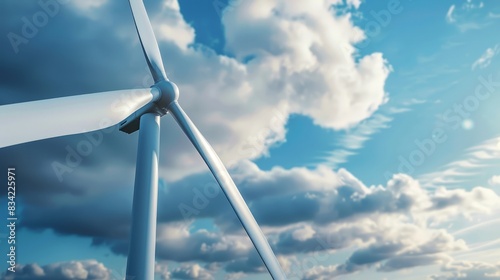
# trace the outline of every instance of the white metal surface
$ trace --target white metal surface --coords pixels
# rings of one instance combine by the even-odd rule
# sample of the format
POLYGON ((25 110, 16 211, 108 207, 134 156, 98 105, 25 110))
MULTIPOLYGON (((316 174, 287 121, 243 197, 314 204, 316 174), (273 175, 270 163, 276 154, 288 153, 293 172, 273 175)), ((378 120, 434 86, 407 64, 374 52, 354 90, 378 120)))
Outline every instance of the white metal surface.
POLYGON ((152 113, 148 113, 141 116, 140 123, 139 138, 135 181, 133 202, 132 221, 129 252, 127 262, 127 279, 143 280, 150 280, 154 279, 155 254, 157 214, 158 176, 159 139, 160 135, 160 117, 152 113))
POLYGON ((0 148, 17 144, 66 135, 70 135, 92 131, 109 127, 118 123, 148 103, 153 99, 153 92, 158 89, 144 89, 122 90, 80 95, 36 101, 6 105, 0 106, 0 122, 5 133, 0 133, 0 148))
POLYGON ((187 136, 198 151, 218 182, 227 198, 258 252, 272 277, 277 280, 286 279, 285 275, 265 236, 258 225, 247 205, 222 162, 211 146, 190 119, 177 102, 172 102, 169 107, 170 111, 177 122, 187 136))
POLYGON ((151 72, 156 83, 162 80, 167 80, 167 76, 165 72, 161 56, 156 38, 144 5, 143 0, 131 0, 129 1, 132 11, 136 27, 147 62, 151 72))

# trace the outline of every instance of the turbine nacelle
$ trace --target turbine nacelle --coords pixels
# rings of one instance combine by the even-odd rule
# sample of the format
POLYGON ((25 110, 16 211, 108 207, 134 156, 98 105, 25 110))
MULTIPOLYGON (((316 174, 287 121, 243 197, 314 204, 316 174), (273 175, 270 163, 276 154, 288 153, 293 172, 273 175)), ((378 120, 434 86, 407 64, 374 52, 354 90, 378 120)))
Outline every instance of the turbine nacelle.
POLYGON ((140 128, 140 118, 143 114, 150 113, 155 113, 161 116, 167 114, 169 105, 173 102, 177 101, 179 96, 179 90, 176 84, 168 80, 163 80, 158 82, 151 87, 151 93, 153 97, 152 101, 133 113, 120 123, 119 126, 120 131, 130 134, 136 131, 140 128))

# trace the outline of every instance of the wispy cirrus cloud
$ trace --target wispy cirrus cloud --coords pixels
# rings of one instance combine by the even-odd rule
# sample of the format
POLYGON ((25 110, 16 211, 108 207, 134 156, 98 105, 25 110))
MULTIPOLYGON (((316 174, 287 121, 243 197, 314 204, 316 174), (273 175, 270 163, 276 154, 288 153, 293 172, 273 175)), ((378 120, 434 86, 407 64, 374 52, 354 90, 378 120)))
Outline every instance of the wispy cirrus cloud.
POLYGON ((362 148, 366 142, 370 140, 371 136, 381 131, 381 130, 389 127, 389 123, 394 119, 385 115, 377 113, 370 118, 362 123, 351 131, 347 132, 338 142, 338 144, 341 148, 329 152, 322 158, 321 163, 329 166, 333 168, 336 168, 342 164, 347 162, 349 157, 357 154, 356 151, 362 148))
POLYGON ((488 47, 485 51, 471 66, 472 70, 474 70, 477 68, 484 68, 488 67, 491 63, 494 57, 500 53, 500 45, 498 44, 493 47, 489 48, 488 47))
POLYGON ((445 18, 448 23, 452 23, 456 21, 456 19, 455 19, 453 14, 455 10, 455 5, 452 5, 448 10, 445 18))
POLYGON ((490 21, 491 17, 487 15, 483 15, 483 11, 485 6, 484 2, 480 1, 470 0, 466 0, 460 5, 459 3, 453 4, 449 7, 446 13, 445 18, 446 22, 457 27, 459 31, 464 32, 476 29, 480 29, 490 24, 489 19, 490 21))
POLYGON ((358 150, 362 149, 366 143, 370 140, 372 136, 380 132, 385 129, 390 128, 390 124, 393 120, 395 115, 411 111, 411 107, 414 105, 425 103, 425 101, 417 99, 412 99, 407 101, 402 102, 400 106, 392 106, 385 109, 380 112, 375 114, 355 127, 349 130, 337 141, 336 145, 338 148, 328 152, 319 160, 320 164, 328 166, 332 168, 337 168, 342 164, 347 162, 349 157, 356 155, 358 150))
POLYGON ((494 137, 468 149, 462 159, 454 161, 446 165, 439 171, 429 173, 421 175, 419 179, 425 187, 434 187, 444 185, 457 184, 463 182, 469 177, 477 174, 481 170, 480 168, 490 165, 492 160, 500 158, 500 137, 494 137))

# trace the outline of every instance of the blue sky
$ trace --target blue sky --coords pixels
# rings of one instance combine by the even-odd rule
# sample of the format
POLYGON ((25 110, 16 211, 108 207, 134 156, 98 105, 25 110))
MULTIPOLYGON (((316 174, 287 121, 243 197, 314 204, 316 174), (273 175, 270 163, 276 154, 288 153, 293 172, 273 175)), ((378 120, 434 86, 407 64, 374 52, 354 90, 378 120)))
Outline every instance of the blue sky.
MULTIPOLYGON (((497 106, 500 100, 500 2, 493 0, 428 1, 394 0, 375 1, 345 0, 318 0, 305 2, 277 0, 195 1, 160 0, 145 2, 154 27, 168 75, 181 89, 181 103, 224 161, 279 258, 290 279, 452 279, 500 279, 499 207, 500 203, 500 125, 497 106)), ((17 233, 19 274, 1 276, 7 279, 122 279, 125 271, 137 140, 137 134, 127 135, 113 129, 31 142, 0 149, 0 168, 17 167, 20 223, 17 233), (57 175, 53 163, 65 163, 68 152, 98 134, 103 137, 72 171, 57 175)), ((134 27, 127 1, 8 1, 0 3, 0 74, 0 105, 110 90, 145 87, 152 84, 134 27), (37 31, 26 37, 24 25, 38 21, 37 31), (25 39, 21 42, 13 41, 12 33, 25 39)), ((169 116, 162 117, 157 247, 157 279, 270 279, 252 245, 198 155, 169 116), (210 191, 218 193, 201 207, 195 206, 195 197, 210 191)), ((3 261, 6 238, 1 235, 3 261)), ((0 199, 5 206, 6 192, 2 191, 0 199)))

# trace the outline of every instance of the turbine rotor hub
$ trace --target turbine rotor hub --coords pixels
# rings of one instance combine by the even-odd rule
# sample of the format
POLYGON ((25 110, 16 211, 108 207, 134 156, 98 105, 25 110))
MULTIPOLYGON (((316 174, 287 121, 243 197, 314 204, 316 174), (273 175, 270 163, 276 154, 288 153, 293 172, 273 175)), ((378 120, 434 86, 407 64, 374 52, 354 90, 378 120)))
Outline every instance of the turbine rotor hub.
POLYGON ((178 100, 179 94, 179 90, 176 84, 168 80, 164 80, 157 83, 152 87, 158 89, 158 91, 155 91, 154 102, 161 113, 166 114, 168 110, 168 106, 173 102, 178 100))

